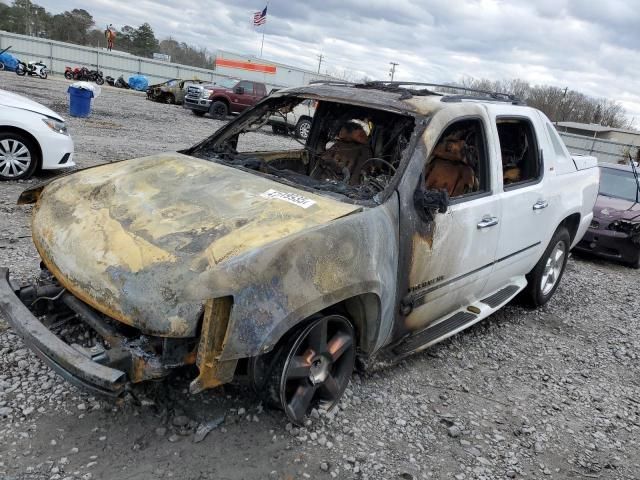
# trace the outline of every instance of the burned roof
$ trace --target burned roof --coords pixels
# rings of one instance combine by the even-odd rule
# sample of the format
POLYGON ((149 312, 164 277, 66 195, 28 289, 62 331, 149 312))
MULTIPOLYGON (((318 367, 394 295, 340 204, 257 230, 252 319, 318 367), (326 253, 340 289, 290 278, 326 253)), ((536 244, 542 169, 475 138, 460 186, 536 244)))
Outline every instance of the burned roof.
POLYGON ((312 98, 338 101, 407 114, 427 114, 443 108, 449 103, 467 100, 485 102, 505 102, 515 105, 524 105, 524 102, 509 94, 477 90, 458 86, 416 82, 398 82, 374 81, 358 84, 347 82, 319 82, 312 82, 307 86, 287 89, 276 92, 276 96, 291 94, 312 98), (444 89, 444 93, 436 91, 433 88, 444 89), (455 94, 456 91, 462 91, 462 94, 455 94))
POLYGON ((420 97, 429 100, 429 106, 418 105, 415 101, 408 102, 409 98, 403 97, 401 92, 356 88, 346 84, 311 84, 307 86, 280 90, 272 95, 277 96, 282 96, 291 94, 315 99, 332 100, 374 108, 407 114, 425 114, 437 109, 440 102, 440 96, 435 95, 431 97, 420 97))

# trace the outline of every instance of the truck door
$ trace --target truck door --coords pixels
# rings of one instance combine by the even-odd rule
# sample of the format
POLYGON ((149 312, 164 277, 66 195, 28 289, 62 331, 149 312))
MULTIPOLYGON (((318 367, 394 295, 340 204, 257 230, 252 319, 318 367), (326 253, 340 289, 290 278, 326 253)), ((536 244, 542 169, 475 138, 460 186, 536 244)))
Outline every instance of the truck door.
POLYGON ((410 249, 409 259, 407 291, 401 292, 401 308, 407 315, 404 321, 405 332, 418 330, 449 313, 482 298, 488 278, 492 271, 498 241, 502 210, 500 202, 495 194, 497 176, 496 151, 486 134, 490 131, 489 118, 484 109, 476 105, 467 105, 465 112, 468 116, 469 109, 477 111, 477 115, 459 120, 455 113, 448 122, 437 122, 446 125, 439 133, 430 130, 423 138, 439 138, 423 165, 423 178, 428 190, 439 189, 446 185, 451 197, 449 209, 445 214, 436 214, 433 222, 416 221, 401 213, 401 237, 403 231, 411 234, 411 242, 404 241, 404 249, 410 249), (467 178, 471 171, 473 179, 467 178))
POLYGON ((501 107, 495 106, 492 115, 492 127, 498 139, 502 170, 499 198, 503 205, 503 219, 500 226, 500 237, 496 254, 495 276, 490 280, 489 288, 498 289, 506 278, 525 275, 534 267, 545 249, 552 233, 556 226, 553 215, 555 199, 548 195, 544 186, 543 178, 545 169, 543 152, 538 132, 544 132, 538 127, 539 120, 536 115, 526 116, 514 116, 512 110, 501 111, 501 107))
POLYGON ((254 95, 254 89, 253 82, 247 81, 240 81, 234 89, 234 95, 236 104, 236 108, 238 111, 242 111, 251 106, 255 104, 254 95), (238 87, 242 88, 242 93, 238 93, 238 87))

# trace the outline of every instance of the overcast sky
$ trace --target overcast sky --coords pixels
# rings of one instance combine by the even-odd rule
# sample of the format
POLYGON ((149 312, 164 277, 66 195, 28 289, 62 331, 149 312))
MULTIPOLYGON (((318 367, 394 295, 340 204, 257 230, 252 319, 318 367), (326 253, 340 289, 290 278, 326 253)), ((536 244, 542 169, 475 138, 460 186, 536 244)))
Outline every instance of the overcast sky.
MULTIPOLYGON (((544 83, 618 100, 635 118, 635 126, 640 127, 640 0, 424 0, 412 2, 404 0, 326 0, 311 1, 271 0, 269 4, 263 58, 317 70, 319 53, 327 59, 322 68, 333 72, 347 70, 358 79, 365 75, 378 79, 388 79, 389 61, 397 62, 396 79, 441 82, 455 81, 465 76, 496 80, 519 77, 534 84, 544 83)), ((93 15, 99 28, 111 23, 120 28, 124 25, 138 26, 144 22, 150 23, 159 39, 168 37, 205 47, 214 52, 218 48, 255 55, 259 53, 262 26, 258 31, 252 27, 252 13, 265 7, 263 0, 199 0, 195 1, 143 0, 34 0, 52 13, 84 7, 93 15)))

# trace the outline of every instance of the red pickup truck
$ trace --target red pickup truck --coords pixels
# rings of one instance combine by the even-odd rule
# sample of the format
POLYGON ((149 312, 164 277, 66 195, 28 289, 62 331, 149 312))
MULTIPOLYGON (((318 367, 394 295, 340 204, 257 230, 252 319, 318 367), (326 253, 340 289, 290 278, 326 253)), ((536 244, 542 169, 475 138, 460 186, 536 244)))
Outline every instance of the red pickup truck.
POLYGON ((199 85, 189 85, 183 104, 184 108, 191 109, 197 116, 204 116, 207 112, 214 118, 223 119, 230 113, 240 112, 254 105, 268 94, 264 83, 228 78, 213 84, 199 85))

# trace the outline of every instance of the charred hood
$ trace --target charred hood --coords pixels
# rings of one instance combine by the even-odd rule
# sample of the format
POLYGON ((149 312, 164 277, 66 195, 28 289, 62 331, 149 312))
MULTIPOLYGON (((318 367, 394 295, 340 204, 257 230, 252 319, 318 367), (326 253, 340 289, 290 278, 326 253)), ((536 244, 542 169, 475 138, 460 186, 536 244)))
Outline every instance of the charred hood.
POLYGON ((302 191, 238 169, 176 153, 170 153, 100 166, 57 179, 44 188, 34 209, 32 230, 34 242, 45 264, 64 286, 78 297, 110 317, 141 329, 145 333, 175 337, 196 335, 204 298, 197 302, 183 298, 181 287, 206 270, 214 269, 222 263, 275 241, 357 211, 360 207, 302 191))

